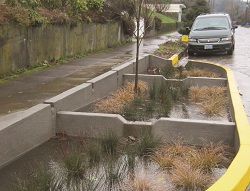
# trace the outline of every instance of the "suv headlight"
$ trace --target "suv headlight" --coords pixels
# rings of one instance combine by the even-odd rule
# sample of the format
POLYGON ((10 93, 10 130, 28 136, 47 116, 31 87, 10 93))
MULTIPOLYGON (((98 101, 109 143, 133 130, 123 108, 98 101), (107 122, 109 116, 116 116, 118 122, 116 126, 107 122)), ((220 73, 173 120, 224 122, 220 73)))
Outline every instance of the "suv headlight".
POLYGON ((196 42, 196 39, 189 38, 188 41, 189 42, 196 42))
POLYGON ((228 37, 224 38, 221 38, 221 41, 231 41, 232 39, 232 37, 228 37))

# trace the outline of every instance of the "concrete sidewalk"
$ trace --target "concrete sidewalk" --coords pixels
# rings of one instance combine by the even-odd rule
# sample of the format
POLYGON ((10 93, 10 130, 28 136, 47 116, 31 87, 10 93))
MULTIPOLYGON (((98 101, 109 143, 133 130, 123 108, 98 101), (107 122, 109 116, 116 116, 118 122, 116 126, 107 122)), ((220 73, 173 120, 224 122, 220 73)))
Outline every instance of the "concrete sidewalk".
MULTIPOLYGON (((135 43, 112 49, 106 52, 84 57, 65 64, 52 67, 26 75, 17 78, 6 83, 0 84, 0 116, 24 110, 40 103, 65 91, 99 75, 109 70, 113 67, 129 60, 134 59, 136 46, 135 43)), ((171 39, 180 39, 180 35, 176 32, 157 37, 146 39, 143 40, 140 51, 140 55, 151 53, 159 47, 157 46, 171 39)))

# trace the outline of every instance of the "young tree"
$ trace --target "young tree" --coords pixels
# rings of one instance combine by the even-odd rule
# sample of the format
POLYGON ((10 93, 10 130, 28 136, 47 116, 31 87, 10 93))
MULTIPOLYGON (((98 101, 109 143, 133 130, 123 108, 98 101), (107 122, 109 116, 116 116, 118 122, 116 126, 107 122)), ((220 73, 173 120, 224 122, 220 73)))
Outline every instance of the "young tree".
POLYGON ((159 5, 159 2, 171 2, 168 0, 150 0, 133 0, 134 8, 134 13, 136 24, 136 29, 134 35, 136 39, 136 63, 135 80, 134 91, 137 95, 138 91, 138 79, 139 51, 141 43, 145 35, 145 31, 147 30, 147 27, 150 27, 152 23, 153 19, 153 12, 157 10, 157 5, 159 5), (146 19, 148 24, 147 25, 142 34, 140 34, 140 31, 142 27, 140 24, 141 18, 145 18, 146 19))
POLYGON ((113 11, 118 15, 120 14, 120 17, 126 18, 128 20, 133 20, 135 23, 135 29, 133 32, 133 34, 136 40, 136 63, 135 78, 135 82, 134 89, 135 93, 138 93, 138 70, 139 56, 139 52, 140 46, 145 35, 145 31, 149 27, 152 25, 153 19, 153 15, 154 11, 157 11, 157 4, 159 7, 159 3, 163 3, 165 2, 164 6, 167 6, 170 1, 171 0, 106 0, 106 5, 110 5, 111 6, 113 11), (139 24, 141 23, 140 22, 143 17, 146 21, 146 28, 143 30, 141 30, 143 26, 139 24), (144 32, 141 33, 140 31, 144 31, 144 32))

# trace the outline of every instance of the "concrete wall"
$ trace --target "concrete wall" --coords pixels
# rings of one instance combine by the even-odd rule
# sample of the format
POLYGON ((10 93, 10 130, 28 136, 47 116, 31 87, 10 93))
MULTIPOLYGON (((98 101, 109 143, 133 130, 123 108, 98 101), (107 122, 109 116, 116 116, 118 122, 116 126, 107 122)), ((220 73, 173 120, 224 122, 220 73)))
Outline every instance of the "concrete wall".
POLYGON ((104 131, 108 129, 112 129, 116 132, 118 136, 122 137, 123 127, 123 125, 126 121, 121 116, 113 114, 104 114, 92 113, 74 112, 60 111, 62 112, 58 112, 57 119, 57 129, 66 131, 67 134, 71 136, 75 136, 84 135, 88 137, 96 138, 101 136, 104 131))
POLYGON ((162 137, 163 140, 167 140, 169 141, 173 140, 177 140, 181 138, 190 144, 197 145, 202 145, 204 140, 203 139, 215 142, 222 142, 231 146, 234 146, 235 123, 229 122, 223 122, 202 120, 177 119, 171 118, 162 118, 157 121, 152 128, 154 136, 155 135, 158 137, 162 137))
POLYGON ((70 27, 70 25, 50 25, 43 27, 24 27, 16 25, 0 25, 0 75, 5 74, 20 68, 31 68, 37 64, 45 60, 50 61, 56 60, 62 57, 68 57, 93 51, 105 49, 116 45, 128 39, 124 34, 120 22, 111 22, 106 24, 99 24, 91 23, 93 24, 80 23, 75 27, 70 27))
POLYGON ((109 71, 97 77, 87 81, 88 84, 89 82, 92 86, 93 94, 93 101, 104 97, 108 95, 108 94, 113 92, 117 90, 118 88, 118 83, 117 72, 115 71, 109 71))
POLYGON ((52 122, 51 109, 50 105, 46 104, 40 104, 27 110, 19 112, 2 117, 1 116, 0 125, 0 168, 9 163, 15 159, 20 156, 51 138, 55 133, 52 128, 52 122))
MULTIPOLYGON (((197 77, 189 77, 185 79, 179 79, 181 80, 175 79, 167 79, 165 78, 161 75, 151 75, 139 74, 137 79, 147 82, 149 86, 153 85, 155 83, 160 85, 161 83, 169 81, 175 83, 183 83, 188 86, 196 86, 200 87, 205 86, 219 86, 226 87, 227 85, 227 79, 223 78, 211 78, 201 77, 203 78, 197 77)), ((136 75, 132 74, 124 74, 124 80, 127 81, 133 81, 135 77, 134 76, 136 75)))
POLYGON ((82 134, 91 137, 99 137, 102 132, 107 128, 113 129, 117 132, 119 136, 140 136, 141 133, 146 130, 151 130, 153 134, 157 137, 161 138, 161 140, 165 142, 169 142, 175 139, 181 138, 191 144, 197 145, 201 145, 203 144, 202 140, 209 140, 215 142, 222 142, 233 147, 234 143, 235 123, 229 122, 208 121, 204 120, 179 119, 171 118, 163 118, 159 119, 156 123, 148 122, 135 122, 127 121, 119 115, 111 114, 88 113, 78 112, 65 112, 61 111, 63 112, 58 112, 57 122, 58 128, 56 129, 61 129, 65 130, 68 134, 72 136, 76 136, 82 134))
POLYGON ((93 96, 92 85, 89 83, 84 83, 80 85, 70 89, 50 99, 45 101, 44 103, 49 104, 54 108, 56 109, 55 113, 56 112, 64 110, 76 110, 83 106, 90 104, 93 100, 93 96))

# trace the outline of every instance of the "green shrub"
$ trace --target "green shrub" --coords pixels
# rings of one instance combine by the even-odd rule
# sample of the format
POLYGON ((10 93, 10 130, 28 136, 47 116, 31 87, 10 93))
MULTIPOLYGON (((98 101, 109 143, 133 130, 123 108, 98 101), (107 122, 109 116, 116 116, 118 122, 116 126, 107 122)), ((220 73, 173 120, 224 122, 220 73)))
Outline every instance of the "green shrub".
POLYGON ((151 154, 153 150, 154 149, 160 145, 161 143, 161 139, 156 137, 148 130, 144 132, 143 131, 141 137, 139 138, 138 149, 138 154, 142 156, 145 156, 151 154))
POLYGON ((155 24, 155 29, 158 31, 160 31, 162 24, 162 20, 157 17, 154 18, 155 24))
POLYGON ((114 130, 110 129, 108 129, 102 134, 101 139, 101 144, 103 148, 103 151, 107 154, 113 155, 117 154, 119 140, 118 136, 114 130))
POLYGON ((122 21, 124 34, 127 35, 132 36, 135 30, 135 24, 133 18, 128 15, 124 15, 123 17, 122 15, 122 21))
POLYGON ((88 10, 87 3, 85 0, 72 0, 71 3, 71 7, 70 12, 69 14, 73 16, 78 16, 79 14, 84 12, 88 10))
POLYGON ((59 9, 62 5, 61 1, 59 0, 41 0, 41 4, 45 7, 50 10, 59 9))
POLYGON ((90 10, 98 11, 102 10, 103 6, 103 0, 87 0, 87 8, 90 10))
POLYGON ((67 169, 67 174, 69 179, 74 178, 78 179, 83 177, 83 175, 85 168, 83 167, 85 160, 84 162, 84 157, 80 152, 76 151, 73 152, 65 156, 63 160, 66 171, 67 169))

